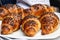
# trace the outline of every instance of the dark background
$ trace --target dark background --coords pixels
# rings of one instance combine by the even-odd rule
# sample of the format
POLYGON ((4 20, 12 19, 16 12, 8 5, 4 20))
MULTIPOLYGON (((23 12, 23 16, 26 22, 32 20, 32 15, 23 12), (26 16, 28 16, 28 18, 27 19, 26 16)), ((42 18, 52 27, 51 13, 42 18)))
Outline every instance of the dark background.
POLYGON ((0 0, 2 2, 0 4, 4 5, 5 4, 16 4, 16 0, 0 0))
MULTIPOLYGON (((18 0, 0 0, 1 2, 0 1, 0 6, 6 4, 16 4, 16 1, 18 0)), ((50 0, 50 4, 51 6, 55 6, 55 7, 59 8, 59 12, 60 10, 60 0, 50 0)))
POLYGON ((50 0, 50 5, 60 8, 60 0, 50 0))
POLYGON ((53 6, 57 7, 58 8, 57 11, 60 12, 60 0, 50 0, 50 5, 53 6))
MULTIPOLYGON (((50 5, 57 7, 59 7, 60 9, 60 0, 50 0, 50 5)), ((16 0, 0 0, 1 1, 0 6, 2 3, 2 5, 10 3, 8 4, 16 4, 16 0)))

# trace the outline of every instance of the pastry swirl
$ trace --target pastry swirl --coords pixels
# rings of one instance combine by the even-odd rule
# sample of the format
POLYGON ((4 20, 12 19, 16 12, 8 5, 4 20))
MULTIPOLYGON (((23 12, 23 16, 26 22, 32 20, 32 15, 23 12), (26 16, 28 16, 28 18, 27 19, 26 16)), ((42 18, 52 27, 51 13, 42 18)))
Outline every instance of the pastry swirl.
POLYGON ((57 15, 51 12, 45 12, 47 13, 42 13, 39 19, 42 25, 42 33, 43 35, 52 33, 54 31, 59 27, 57 27, 59 20, 59 19, 57 15))
POLYGON ((41 13, 48 12, 55 12, 55 11, 54 7, 43 4, 36 4, 34 5, 33 5, 29 8, 28 9, 24 9, 23 14, 24 12, 24 16, 31 15, 37 16, 39 18, 41 13))
POLYGON ((12 33, 17 30, 21 28, 20 27, 22 20, 22 13, 21 12, 19 13, 14 13, 10 14, 6 17, 3 19, 2 24, 2 34, 8 34, 12 33))
POLYGON ((5 16, 6 16, 10 13, 9 12, 6 8, 2 7, 0 7, 0 20, 3 20, 5 16))
POLYGON ((22 29, 24 33, 28 36, 33 36, 39 31, 41 27, 41 23, 39 21, 35 16, 29 15, 25 17, 22 22, 22 29))

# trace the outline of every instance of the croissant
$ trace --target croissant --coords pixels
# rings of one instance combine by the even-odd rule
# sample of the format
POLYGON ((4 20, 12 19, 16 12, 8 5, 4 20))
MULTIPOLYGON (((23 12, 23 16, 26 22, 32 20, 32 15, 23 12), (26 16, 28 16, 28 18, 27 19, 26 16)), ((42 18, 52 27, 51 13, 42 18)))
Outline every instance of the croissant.
POLYGON ((2 26, 1 31, 2 29, 1 33, 4 34, 9 34, 13 32, 13 28, 12 28, 14 24, 13 24, 12 20, 13 22, 13 18, 11 17, 8 17, 4 18, 4 19, 2 23, 2 26), (10 23, 10 21, 11 21, 11 22, 10 23), (8 25, 8 23, 9 23, 9 24, 8 25))
POLYGON ((21 7, 15 4, 8 4, 4 5, 6 9, 8 9, 10 13, 18 13, 20 11, 18 11, 21 7))
POLYGON ((22 30, 25 34, 26 35, 31 37, 35 35, 40 29, 41 28, 41 24, 37 18, 37 17, 30 15, 26 16, 22 21, 22 30))
POLYGON ((45 12, 55 12, 56 11, 55 7, 46 5, 43 5, 45 10, 45 12))
POLYGON ((9 12, 6 8, 2 7, 0 7, 0 20, 4 20, 2 19, 9 14, 9 12))
POLYGON ((42 35, 50 34, 51 33, 55 31, 58 27, 57 27, 59 20, 58 16, 52 12, 44 12, 46 13, 42 13, 39 19, 41 23, 41 25, 42 35))
POLYGON ((55 11, 54 7, 43 4, 37 4, 33 5, 29 8, 28 9, 24 9, 24 11, 23 11, 25 16, 29 15, 30 14, 38 17, 39 18, 41 13, 48 12, 55 12, 55 11))
POLYGON ((22 13, 21 12, 19 13, 14 13, 10 14, 6 17, 3 19, 2 24, 2 29, 1 33, 6 35, 7 34, 13 33, 15 31, 19 29, 21 24, 22 18, 22 13))

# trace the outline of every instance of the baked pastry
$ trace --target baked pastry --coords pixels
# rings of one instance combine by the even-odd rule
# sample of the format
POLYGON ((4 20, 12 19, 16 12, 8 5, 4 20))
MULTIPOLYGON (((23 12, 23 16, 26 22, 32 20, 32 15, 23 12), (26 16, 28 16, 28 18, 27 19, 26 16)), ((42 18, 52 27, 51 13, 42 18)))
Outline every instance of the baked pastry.
POLYGON ((41 25, 42 35, 50 34, 51 33, 55 31, 58 27, 57 27, 59 20, 58 16, 52 12, 44 12, 46 13, 42 13, 39 19, 41 23, 41 25))
POLYGON ((31 37, 35 35, 40 29, 41 28, 41 24, 37 18, 38 17, 36 17, 32 15, 29 15, 25 17, 22 22, 22 29, 25 34, 26 35, 31 37))
POLYGON ((32 5, 31 8, 33 15, 37 16, 37 17, 41 16, 39 15, 44 12, 44 8, 43 4, 34 4, 36 5, 32 5))
POLYGON ((6 34, 4 35, 9 34, 13 32, 13 25, 15 25, 12 17, 8 17, 4 18, 4 19, 2 23, 1 34, 6 34), (10 21, 11 21, 11 22, 10 23, 10 21))
POLYGON ((11 14, 16 14, 14 13, 18 14, 22 13, 23 17, 22 15, 22 19, 24 16, 23 10, 25 10, 23 8, 15 4, 7 4, 5 5, 4 5, 6 9, 8 9, 11 14))
POLYGON ((32 5, 30 8, 26 9, 23 10, 24 16, 31 15, 38 16, 39 18, 38 14, 39 16, 41 12, 42 13, 44 10, 43 9, 43 5, 39 4, 35 4, 37 5, 32 5))
POLYGON ((37 4, 33 5, 29 8, 24 10, 23 13, 24 11, 25 16, 30 14, 38 17, 39 18, 41 13, 48 12, 54 12, 55 11, 54 7, 43 4, 37 4))
POLYGON ((31 6, 31 10, 32 10, 35 16, 40 17, 40 14, 46 12, 55 12, 55 11, 54 7, 43 4, 36 4, 31 6))
POLYGON ((45 10, 43 11, 48 12, 55 12, 56 11, 55 7, 46 5, 45 4, 43 5, 45 10))
POLYGON ((21 12, 19 13, 14 13, 10 14, 6 17, 3 19, 2 24, 2 29, 1 33, 7 35, 5 34, 9 34, 19 29, 21 24, 22 18, 22 13, 21 12))
POLYGON ((27 15, 32 15, 32 11, 29 7, 28 9, 24 9, 23 11, 24 17, 29 16, 27 15))
POLYGON ((4 5, 6 9, 8 9, 10 13, 18 13, 18 11, 21 7, 15 4, 7 4, 5 5, 4 5))
POLYGON ((9 14, 9 12, 6 8, 2 7, 0 7, 0 20, 4 20, 2 19, 9 14))

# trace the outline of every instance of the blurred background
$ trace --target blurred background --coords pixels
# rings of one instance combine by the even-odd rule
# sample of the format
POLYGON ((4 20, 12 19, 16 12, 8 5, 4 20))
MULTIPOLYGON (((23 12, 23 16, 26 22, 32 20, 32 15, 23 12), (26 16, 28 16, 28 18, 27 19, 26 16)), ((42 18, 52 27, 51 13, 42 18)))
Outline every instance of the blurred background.
POLYGON ((35 1, 37 0, 0 0, 0 6, 6 4, 11 4, 22 3, 27 5, 28 6, 29 6, 38 2, 39 3, 43 3, 41 4, 45 3, 45 4, 57 7, 59 10, 60 13, 60 0, 41 0, 35 1), (29 1, 31 1, 30 2, 29 4, 29 1), (27 1, 28 1, 28 2, 27 2, 27 1))

